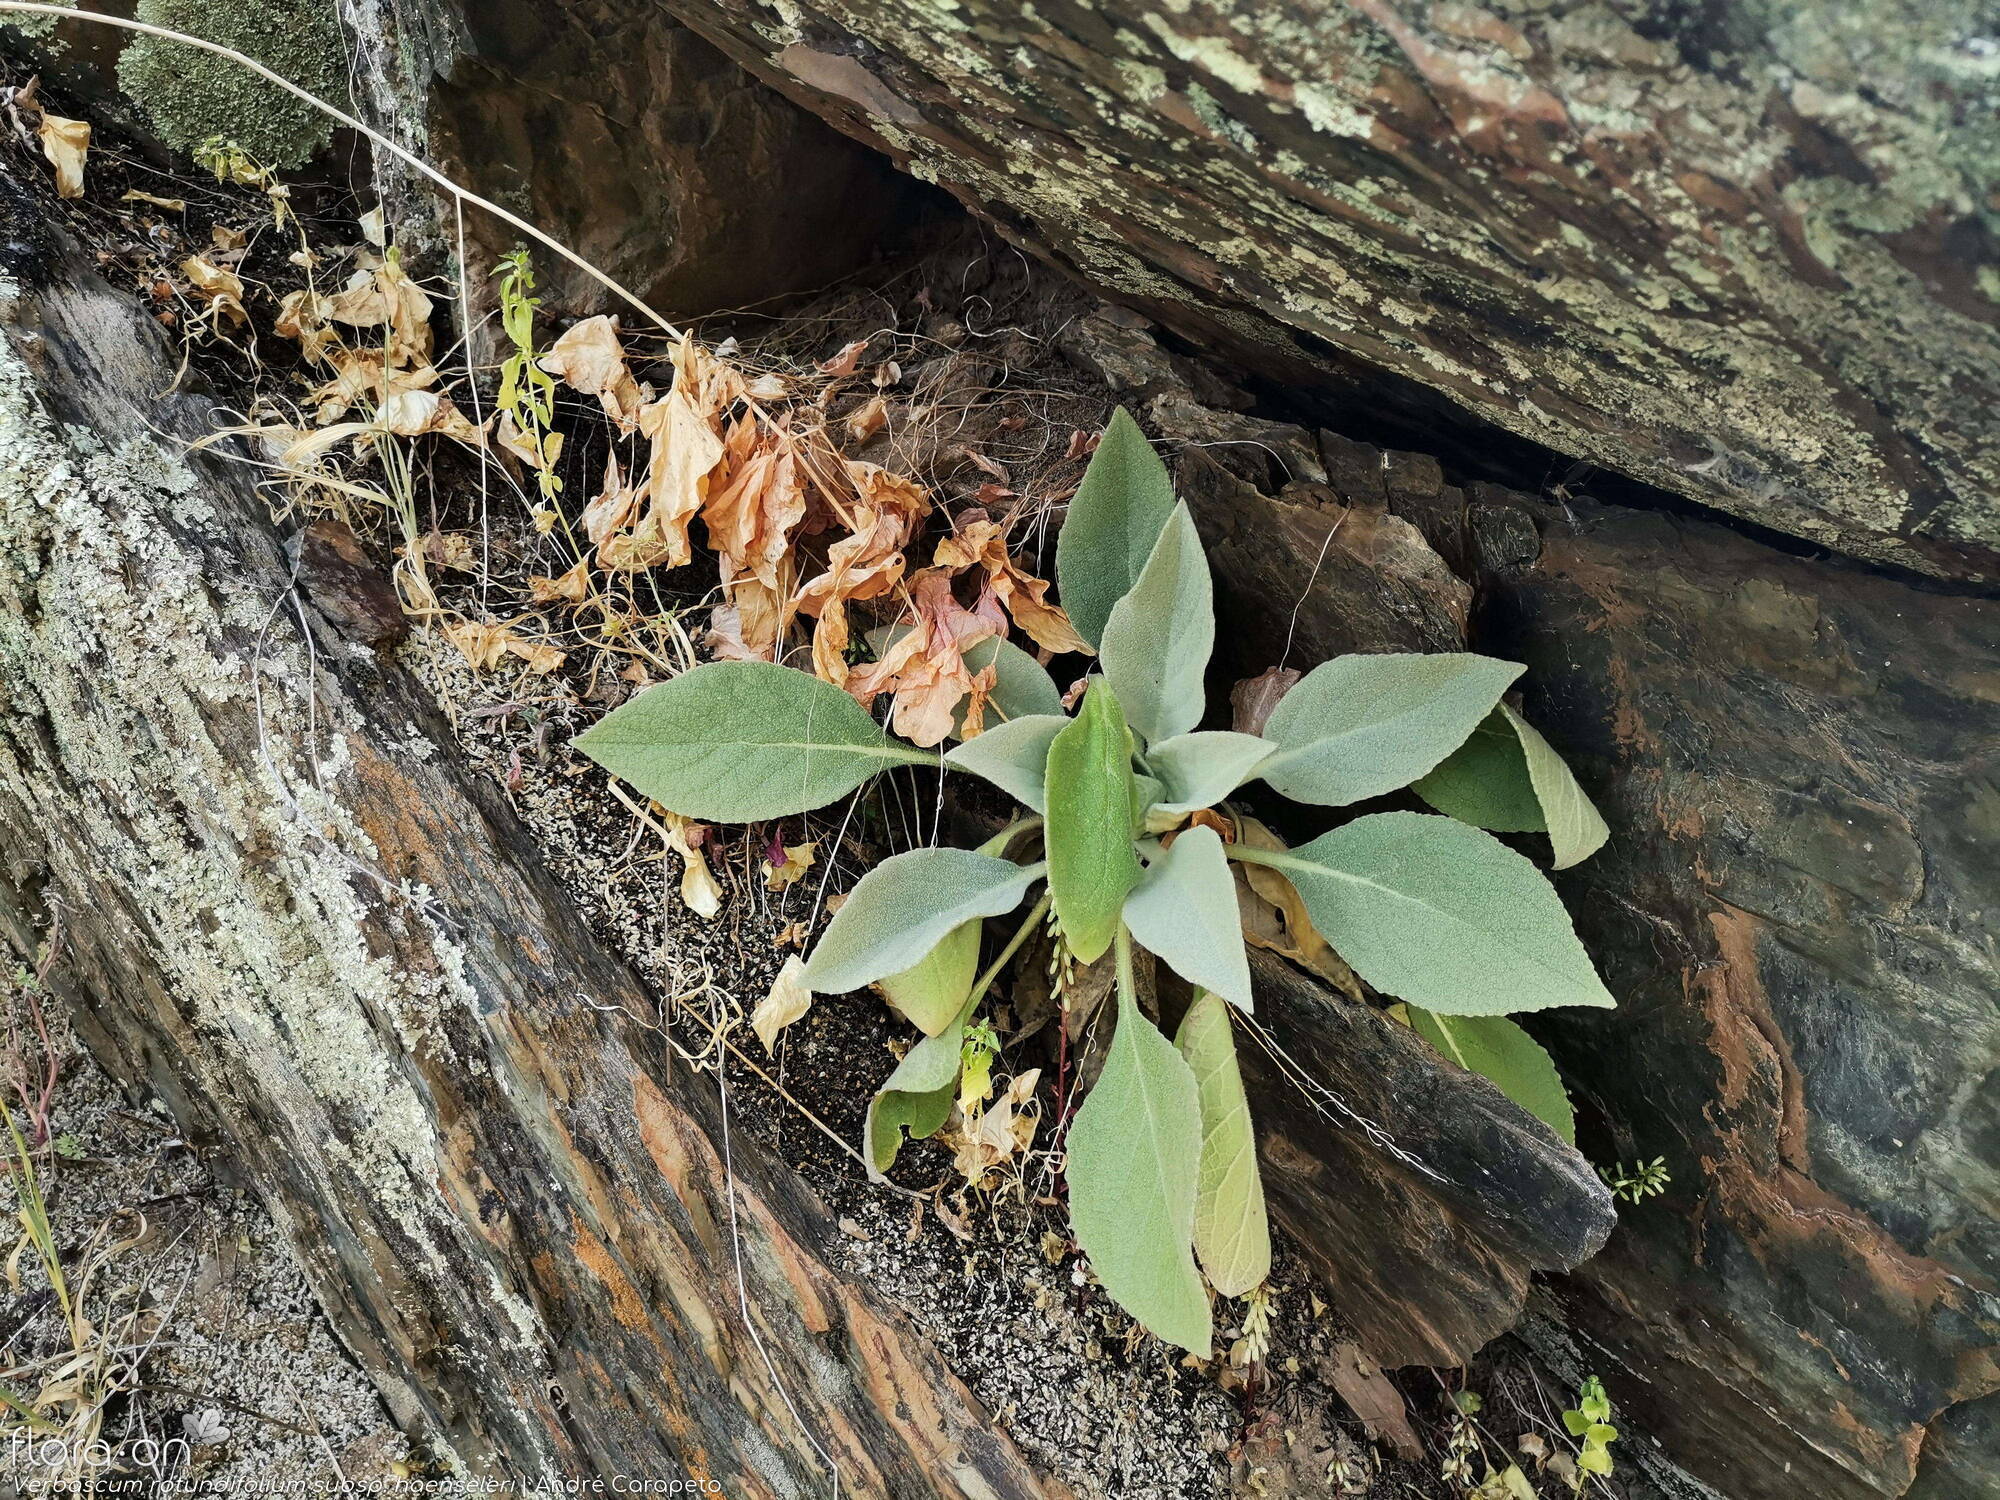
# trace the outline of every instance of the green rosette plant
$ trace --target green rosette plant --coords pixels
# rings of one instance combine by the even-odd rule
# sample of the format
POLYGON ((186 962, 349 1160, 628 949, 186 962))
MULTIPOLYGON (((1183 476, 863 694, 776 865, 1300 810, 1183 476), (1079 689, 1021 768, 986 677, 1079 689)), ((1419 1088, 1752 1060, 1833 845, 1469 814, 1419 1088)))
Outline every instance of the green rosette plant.
MULTIPOLYGON (((876 987, 924 1034, 872 1099, 865 1155, 885 1172, 904 1138, 934 1135, 950 1116, 972 1016, 1003 967, 1051 909, 1060 942, 1083 963, 1112 955, 1116 973, 1115 1029, 1101 1073, 1067 1133, 1066 1171, 1074 1234, 1105 1290, 1153 1334, 1205 1357, 1213 1341, 1209 1292, 1244 1297, 1267 1277, 1271 1242, 1231 1018, 1255 1003, 1230 861, 1263 864, 1293 883, 1319 935, 1445 1057, 1482 1074, 1569 1140, 1573 1113, 1550 1057, 1507 1015, 1564 1006, 1613 1005, 1553 888, 1534 863, 1484 830, 1547 833, 1557 869, 1588 857, 1607 829, 1559 756, 1503 699, 1522 666, 1470 653, 1350 655, 1319 665, 1281 699, 1261 735, 1199 729, 1215 626, 1209 566, 1188 509, 1136 424, 1121 409, 1102 438, 1058 536, 1057 579, 1071 621, 1099 658, 1073 716, 1045 668, 1013 644, 994 642, 996 725, 942 753, 943 765, 989 780, 1029 811, 981 849, 923 848, 896 855, 862 877, 820 937, 800 978, 820 994, 876 987), (1297 801, 1338 809, 1408 787, 1438 812, 1368 812, 1288 851, 1227 843, 1201 813, 1254 779, 1297 801), (1135 947, 1147 950, 1194 988, 1194 1000, 1171 1041, 1143 1010, 1133 978, 1135 947), (985 969, 979 966, 985 924, 1015 911, 1034 894, 1033 908, 985 969)), ((891 766, 940 761, 891 737, 849 695, 805 672, 763 662, 705 664, 637 696, 577 739, 583 752, 676 814, 716 822, 763 821, 821 808, 891 766)))

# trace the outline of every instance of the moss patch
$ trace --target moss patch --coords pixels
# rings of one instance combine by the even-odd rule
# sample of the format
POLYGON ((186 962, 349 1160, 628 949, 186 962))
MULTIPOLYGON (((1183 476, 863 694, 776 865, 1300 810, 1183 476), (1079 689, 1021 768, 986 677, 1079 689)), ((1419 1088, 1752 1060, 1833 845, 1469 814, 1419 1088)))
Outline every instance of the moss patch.
MULTIPOLYGON (((331 124, 326 117, 230 60, 171 41, 141 36, 124 49, 117 68, 121 86, 144 110, 164 141, 174 148, 189 152, 210 136, 226 136, 264 162, 284 169, 302 165, 331 139, 331 124)), ((180 31, 240 50, 311 93, 339 104, 345 97, 345 55, 339 24, 327 0, 141 0, 136 17, 148 23, 180 31)))

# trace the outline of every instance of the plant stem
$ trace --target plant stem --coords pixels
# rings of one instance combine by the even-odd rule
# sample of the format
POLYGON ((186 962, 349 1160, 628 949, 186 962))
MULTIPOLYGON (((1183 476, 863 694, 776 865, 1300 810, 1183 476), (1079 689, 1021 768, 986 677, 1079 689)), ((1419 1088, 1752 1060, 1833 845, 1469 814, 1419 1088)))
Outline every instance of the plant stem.
POLYGON ((967 1021, 1000 973, 1015 955, 1045 914, 1050 902, 1050 896, 1045 888, 1040 898, 997 957, 978 979, 958 1017, 960 1025, 967 1021))
POLYGON ((1115 935, 1116 976, 1120 1003, 1119 1018, 1121 1025, 1137 1002, 1133 960, 1132 938, 1128 927, 1120 920, 1115 935))
POLYGON ((1035 830, 1042 826, 1044 819, 1040 814, 1031 814, 1012 821, 990 839, 980 846, 979 852, 1001 856, 1013 839, 1023 833, 1035 830))
POLYGON ((1276 852, 1246 846, 1240 843, 1224 843, 1224 851, 1227 857, 1243 862, 1283 870, 1285 866, 1283 862, 1274 856, 1276 852))

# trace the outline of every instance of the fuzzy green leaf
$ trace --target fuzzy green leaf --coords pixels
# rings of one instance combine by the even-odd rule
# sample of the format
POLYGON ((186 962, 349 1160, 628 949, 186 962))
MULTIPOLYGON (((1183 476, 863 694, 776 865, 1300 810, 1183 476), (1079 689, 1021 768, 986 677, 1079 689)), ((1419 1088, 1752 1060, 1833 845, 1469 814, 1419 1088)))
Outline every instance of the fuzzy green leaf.
POLYGON ((650 798, 682 816, 723 823, 741 823, 791 815, 821 807, 897 763, 934 764, 934 758, 891 739, 847 693, 804 672, 760 661, 705 664, 639 694, 573 741, 578 749, 650 798))
POLYGON ((1032 714, 996 725, 945 753, 946 763, 987 779, 1036 812, 1045 812, 1045 769, 1051 743, 1072 722, 1063 715, 1032 714))
POLYGON ((1607 841, 1609 828, 1562 758, 1534 727, 1503 703, 1502 710, 1519 739, 1534 792, 1543 810, 1553 849, 1555 869, 1566 869, 1589 857, 1607 841))
POLYGON ((1478 827, 1499 832, 1545 831, 1547 821, 1530 781, 1520 741, 1501 706, 1494 709, 1462 744, 1439 765, 1412 784, 1412 789, 1436 810, 1478 827))
POLYGON ((1554 889, 1531 863, 1487 834, 1450 818, 1401 812, 1361 817, 1293 851, 1256 851, 1256 860, 1282 872, 1298 890, 1315 927, 1368 984, 1417 1006, 1453 1015, 1495 1015, 1570 1005, 1609 1007, 1615 1003, 1598 978, 1554 889))
POLYGON ((1259 773, 1266 782, 1293 800, 1339 807, 1401 788, 1433 769, 1464 741, 1497 704, 1501 694, 1524 669, 1520 665, 1466 653, 1350 655, 1322 664, 1284 695, 1266 725, 1265 736, 1281 748, 1259 773))
POLYGON ((938 1035, 925 1038, 908 1052, 870 1103, 866 1125, 867 1154, 872 1173, 885 1174, 896 1158, 906 1129, 911 1139, 927 1139, 943 1126, 955 1098, 963 1044, 963 1015, 958 1015, 938 1035))
POLYGON ((1192 1247, 1202 1142, 1198 1083, 1184 1058, 1141 1011, 1130 981, 1129 947, 1121 947, 1117 1027, 1100 1078, 1074 1119, 1068 1139, 1066 1168, 1073 1230, 1101 1284, 1117 1304, 1159 1338, 1205 1358, 1211 1353, 1212 1320, 1192 1247))
POLYGON ((1062 604, 1079 634, 1094 645, 1100 642, 1114 606, 1135 584, 1175 506, 1174 488, 1164 465, 1130 415, 1122 407, 1114 412, 1071 502, 1057 540, 1057 572, 1062 604))
POLYGON ((1271 1250, 1267 1214, 1250 1113, 1240 1075, 1227 1007, 1218 996, 1198 990, 1175 1039, 1195 1078, 1199 1093, 1202 1141, 1194 1231, 1194 1248, 1212 1286, 1223 1296, 1243 1297, 1270 1274, 1271 1250))
MULTIPOLYGON (((994 636, 965 649, 962 656, 970 672, 977 673, 993 666, 997 678, 987 701, 988 725, 1034 715, 1064 715, 1061 690, 1035 657, 1003 637, 994 636)), ((895 645, 912 626, 900 625, 872 629, 865 637, 878 658, 895 645)), ((953 738, 963 738, 964 722, 962 704, 953 727, 953 738)))
POLYGON ((961 1008, 976 976, 984 921, 974 919, 952 930, 922 959, 912 967, 878 980, 878 986, 891 1006, 930 1037, 942 1032, 961 1008))
POLYGON ((1045 867, 1024 867, 979 851, 926 847, 897 855, 863 875, 822 935, 799 977, 817 993, 842 994, 888 976, 900 974, 921 961, 948 935, 965 923, 1011 911, 1045 867))
POLYGON ((1510 1099, 1545 1122, 1567 1143, 1575 1144, 1574 1110, 1552 1058, 1522 1027, 1503 1016, 1454 1016, 1435 1013, 1413 1004, 1405 1007, 1412 1028, 1454 1063, 1489 1079, 1510 1099))
POLYGON ((1593 854, 1608 839, 1608 827, 1561 757, 1538 731, 1508 705, 1500 704, 1458 750, 1413 786, 1434 808, 1479 827, 1506 832, 1547 831, 1551 838, 1555 869, 1568 868, 1593 854))
POLYGON ((1115 690, 1133 728, 1150 744, 1185 734, 1200 721, 1204 708, 1204 676, 1214 642, 1212 584, 1203 548, 1185 503, 1176 506, 1132 589, 1114 605, 1103 634, 1100 652, 1104 675, 1115 690))
POLYGON ((1154 860, 1125 903, 1124 919, 1136 940, 1190 983, 1214 991, 1247 1012, 1252 1008, 1251 984, 1234 879, 1220 838, 1211 827, 1193 827, 1181 833, 1166 852, 1154 860))
POLYGON ((1118 929, 1123 901, 1141 875, 1133 846, 1134 788, 1128 731, 1114 691, 1100 678, 1092 681, 1078 716, 1050 743, 1047 759, 1047 822, 1045 831, 1051 898, 1064 937, 1079 962, 1093 962, 1109 948, 1118 929))
POLYGON ((1164 794, 1157 811, 1169 814, 1183 814, 1214 805, 1255 775, 1258 768, 1278 747, 1258 737, 1227 731, 1198 731, 1162 740, 1147 747, 1146 762, 1163 782, 1164 794))

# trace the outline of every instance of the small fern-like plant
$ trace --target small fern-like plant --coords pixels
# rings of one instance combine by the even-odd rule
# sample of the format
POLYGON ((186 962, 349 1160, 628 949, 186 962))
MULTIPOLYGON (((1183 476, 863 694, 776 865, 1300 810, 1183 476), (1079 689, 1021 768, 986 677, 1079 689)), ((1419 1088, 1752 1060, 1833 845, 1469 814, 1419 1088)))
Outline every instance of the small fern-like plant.
POLYGON ((519 248, 504 257, 496 268, 500 321, 511 350, 502 363, 498 405, 504 417, 512 420, 512 448, 531 466, 543 500, 553 500, 564 486, 554 470, 564 437, 553 428, 556 380, 537 363, 534 341, 534 321, 541 300, 534 295, 535 279, 528 250, 519 248))
MULTIPOLYGON (((1486 1076, 1568 1138, 1571 1109, 1549 1056, 1505 1015, 1554 1007, 1612 1005, 1549 880, 1526 858, 1481 829, 1547 832, 1558 868, 1588 856, 1606 836, 1602 821, 1549 745, 1502 698, 1524 668, 1473 653, 1350 655, 1320 665, 1282 698, 1262 735, 1199 729, 1215 625, 1209 567, 1188 510, 1136 424, 1121 410, 1105 432, 1058 536, 1057 572, 1065 608, 1100 662, 1073 717, 1049 673, 1022 649, 998 642, 993 706, 1003 721, 942 754, 943 764, 990 780, 1030 812, 979 849, 925 848, 896 855, 862 877, 818 941, 801 975, 814 992, 843 993, 873 985, 924 1034, 873 1099, 866 1154, 885 1171, 902 1140, 940 1130, 955 1100, 971 1019, 993 980, 1051 908, 1066 950, 1084 964, 1112 954, 1117 980, 1116 1026, 1103 1070, 1068 1132, 1066 1166, 1073 1230, 1103 1287, 1153 1334, 1205 1357, 1212 1351, 1209 1285, 1225 1297, 1249 1295, 1268 1275, 1271 1248, 1249 1112, 1237 1065, 1232 1014, 1254 1003, 1230 860, 1262 864, 1291 881, 1318 931, 1369 986, 1402 1002, 1409 1022, 1448 1057, 1486 1076), (1255 778, 1297 801, 1339 808, 1409 787, 1446 816, 1394 810, 1359 815, 1295 850, 1227 843, 1203 813, 1255 778), (1142 1009, 1134 981, 1133 949, 1145 948, 1194 987, 1194 1001, 1171 1042, 1142 1009), (1032 912, 982 971, 983 928, 1038 893, 1032 912)), ((706 664, 634 698, 577 739, 584 752, 677 814, 717 822, 756 822, 820 808, 895 764, 937 765, 938 756, 894 740, 849 695, 805 672, 757 661, 706 664)))

